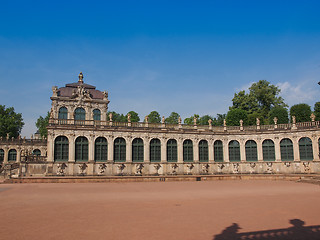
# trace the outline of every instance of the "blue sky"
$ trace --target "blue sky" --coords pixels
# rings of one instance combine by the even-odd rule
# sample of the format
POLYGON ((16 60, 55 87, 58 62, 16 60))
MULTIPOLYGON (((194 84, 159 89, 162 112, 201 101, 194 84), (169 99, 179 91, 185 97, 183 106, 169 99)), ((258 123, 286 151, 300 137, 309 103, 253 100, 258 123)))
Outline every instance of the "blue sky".
POLYGON ((196 113, 202 115, 208 114, 214 116, 218 113, 226 113, 235 92, 247 88, 254 82, 265 79, 281 88, 283 96, 287 104, 307 103, 312 106, 319 100, 320 86, 316 84, 320 79, 320 1, 149 1, 1 1, 0 12, 0 104, 14 107, 16 111, 22 113, 25 125, 21 134, 28 137, 36 131, 35 122, 40 115, 45 115, 51 106, 51 87, 55 85, 61 87, 68 83, 75 82, 80 71, 84 73, 84 82, 95 85, 97 89, 109 91, 109 110, 124 113, 133 110, 139 113, 141 119, 154 110, 165 116, 175 111, 185 118, 196 113))

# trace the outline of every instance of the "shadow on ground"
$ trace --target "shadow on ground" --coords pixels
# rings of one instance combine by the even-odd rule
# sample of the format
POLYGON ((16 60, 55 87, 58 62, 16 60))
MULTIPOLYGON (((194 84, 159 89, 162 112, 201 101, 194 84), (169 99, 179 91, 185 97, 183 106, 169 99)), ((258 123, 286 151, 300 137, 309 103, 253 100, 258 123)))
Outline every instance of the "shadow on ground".
POLYGON ((312 226, 304 226, 305 222, 299 219, 293 219, 289 221, 293 226, 288 228, 282 229, 276 229, 261 231, 249 232, 245 232, 239 233, 240 226, 236 223, 234 223, 230 226, 225 228, 220 234, 214 236, 212 240, 225 240, 229 239, 236 240, 267 240, 265 239, 272 240, 320 240, 320 225, 312 226))

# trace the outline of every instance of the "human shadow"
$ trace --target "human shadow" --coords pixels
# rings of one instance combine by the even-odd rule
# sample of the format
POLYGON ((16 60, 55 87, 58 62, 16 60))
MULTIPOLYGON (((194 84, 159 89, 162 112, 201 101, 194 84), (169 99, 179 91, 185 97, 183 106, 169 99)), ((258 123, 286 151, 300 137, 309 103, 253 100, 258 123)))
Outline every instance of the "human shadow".
POLYGON ((214 236, 212 240, 230 240, 228 239, 237 240, 279 240, 320 240, 320 225, 308 226, 304 226, 305 222, 299 219, 292 219, 288 222, 293 225, 292 227, 281 229, 276 229, 260 231, 249 232, 245 232, 239 233, 240 226, 236 223, 234 223, 230 226, 225 228, 221 233, 214 236))

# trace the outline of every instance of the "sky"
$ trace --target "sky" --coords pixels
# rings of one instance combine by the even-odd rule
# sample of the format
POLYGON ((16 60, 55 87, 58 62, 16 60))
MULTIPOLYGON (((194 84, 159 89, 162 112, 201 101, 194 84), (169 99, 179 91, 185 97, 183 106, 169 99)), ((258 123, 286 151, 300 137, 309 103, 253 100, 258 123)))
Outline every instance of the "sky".
POLYGON ((79 71, 84 73, 84 82, 96 86, 100 91, 107 90, 109 94, 109 110, 125 114, 132 110, 137 112, 141 119, 155 109, 162 116, 168 117, 172 111, 179 113, 183 119, 194 114, 215 116, 219 113, 227 113, 235 92, 248 89, 253 83, 263 79, 281 88, 281 95, 289 106, 300 103, 307 103, 313 108, 315 102, 319 101, 320 86, 316 83, 320 82, 320 1, 272 1, 245 1, 218 0, 204 1, 165 1, 125 1, 30 1, 0 0, 0 104, 9 107, 14 107, 15 111, 22 114, 25 124, 20 135, 30 137, 36 130, 35 122, 39 116, 45 116, 51 107, 52 86, 62 87, 66 84, 78 81, 79 71))

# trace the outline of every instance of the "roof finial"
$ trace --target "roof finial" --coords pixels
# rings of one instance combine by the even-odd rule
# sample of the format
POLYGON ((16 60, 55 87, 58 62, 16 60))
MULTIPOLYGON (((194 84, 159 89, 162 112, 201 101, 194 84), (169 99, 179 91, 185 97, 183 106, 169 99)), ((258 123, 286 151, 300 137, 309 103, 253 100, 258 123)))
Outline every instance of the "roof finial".
POLYGON ((77 82, 82 83, 83 83, 83 76, 82 72, 80 72, 79 77, 79 81, 77 82))

